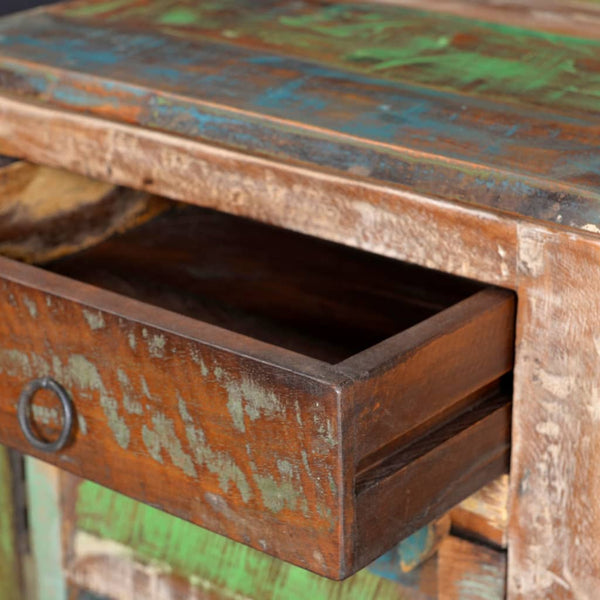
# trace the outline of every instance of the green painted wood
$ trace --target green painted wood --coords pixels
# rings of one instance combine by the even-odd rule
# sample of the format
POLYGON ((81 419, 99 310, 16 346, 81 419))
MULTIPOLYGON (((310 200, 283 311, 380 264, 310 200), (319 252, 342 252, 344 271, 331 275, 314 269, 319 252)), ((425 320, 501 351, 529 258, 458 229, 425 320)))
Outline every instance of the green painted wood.
MULTIPOLYGON (((199 3, 192 0, 98 0, 69 3, 0 20, 0 91, 67 111, 92 115, 313 168, 326 168, 455 202, 462 202, 597 232, 600 224, 600 39, 586 39, 396 6, 281 0, 223 0, 199 3)), ((33 155, 31 140, 25 152, 33 155)))
POLYGON ((151 3, 128 0, 86 0, 54 8, 55 14, 70 18, 102 20, 106 23, 148 31, 160 30, 188 39, 204 36, 303 57, 389 78, 465 92, 539 105, 598 112, 600 95, 599 40, 585 39, 398 6, 357 3, 333 3, 257 0, 225 0, 199 3, 195 0, 155 0, 151 3))
POLYGON ((58 474, 57 469, 33 458, 26 457, 26 482, 27 488, 31 551, 35 576, 35 600, 66 600, 68 595, 62 563, 61 522, 61 515, 59 501, 58 474))
MULTIPOLYGON (((174 575, 186 578, 194 585, 209 583, 210 589, 224 590, 224 597, 241 597, 254 600, 401 600, 407 596, 400 585, 364 570, 343 582, 334 582, 294 566, 284 563, 255 550, 136 502, 91 482, 83 482, 79 487, 76 508, 76 522, 77 530, 118 543, 132 549, 138 561, 168 565, 174 575)), ((418 583, 418 578, 413 576, 413 581, 418 583)))
POLYGON ((8 450, 0 446, 0 600, 22 600, 20 578, 20 563, 17 546, 16 535, 12 487, 13 485, 8 450))

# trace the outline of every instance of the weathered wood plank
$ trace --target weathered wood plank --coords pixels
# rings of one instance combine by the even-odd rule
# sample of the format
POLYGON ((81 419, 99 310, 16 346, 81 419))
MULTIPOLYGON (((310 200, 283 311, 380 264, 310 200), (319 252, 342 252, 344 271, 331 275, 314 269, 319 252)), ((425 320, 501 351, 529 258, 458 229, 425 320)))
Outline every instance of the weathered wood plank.
POLYGON ((485 20, 515 26, 520 28, 535 29, 578 37, 586 37, 596 39, 600 38, 600 6, 597 0, 529 0, 525 2, 517 0, 369 0, 373 3, 387 4, 411 7, 422 10, 446 12, 464 18, 485 20))
MULTIPOLYGON (((343 600, 432 600, 434 596, 406 583, 402 585, 376 576, 366 570, 341 583, 330 581, 293 566, 282 563, 264 554, 164 514, 150 507, 142 505, 90 482, 82 482, 79 487, 73 486, 64 497, 64 517, 73 522, 72 538, 66 540, 67 546, 69 579, 79 585, 120 600, 142 597, 148 600, 167 600, 201 598, 220 600, 237 596, 253 600, 329 600, 334 597, 343 600)), ((435 571, 431 577, 435 586, 435 571)))
POLYGON ((456 537, 450 536, 441 544, 438 555, 438 600, 504 600, 506 593, 506 554, 456 537))
MULTIPOLYGON (((110 28, 117 23, 123 30, 144 31, 148 43, 153 32, 164 32, 175 38, 194 40, 209 37, 223 42, 304 57, 354 70, 382 75, 386 77, 486 96, 533 104, 598 112, 598 106, 586 92, 593 90, 600 74, 593 60, 599 46, 598 42, 475 20, 432 11, 428 12, 399 6, 358 3, 313 2, 298 4, 288 0, 254 2, 243 0, 206 3, 184 2, 175 6, 168 0, 155 0, 141 4, 132 0, 118 3, 97 0, 89 2, 83 1, 61 4, 47 13, 59 16, 76 26, 92 23, 110 28), (590 63, 580 62, 586 58, 593 59, 590 63)), ((170 63, 172 78, 186 61, 170 63)), ((26 22, 18 32, 24 36, 29 33, 26 22)), ((42 39, 37 48, 44 46, 52 51, 42 39)), ((24 37, 12 44, 27 43, 24 37)))
MULTIPOLYGON (((96 178, 135 188, 144 188, 163 196, 243 216, 421 265, 510 288, 516 286, 516 221, 461 204, 444 202, 403 190, 263 159, 140 128, 114 123, 109 128, 100 120, 33 105, 5 97, 0 101, 0 152, 27 157, 41 163, 63 167, 96 178), (69 138, 69 149, 65 150, 62 141, 69 138), (34 137, 29 134, 32 128, 39 134, 34 137)), ((556 211, 542 199, 534 212, 542 208, 556 211)), ((594 226, 586 220, 585 228, 594 226)))
POLYGON ((597 500, 600 494, 600 429, 600 377, 598 367, 600 348, 598 332, 600 309, 600 242, 597 236, 588 239, 550 231, 540 226, 522 226, 519 231, 519 271, 522 284, 519 295, 519 305, 512 461, 509 533, 509 581, 512 597, 527 600, 578 598, 595 598, 600 588, 600 504, 597 500))
POLYGON ((235 12, 218 3, 186 6, 169 18, 170 4, 156 0, 140 8, 134 4, 79 6, 20 22, 18 17, 4 21, 0 53, 4 67, 2 90, 50 105, 170 132, 280 159, 291 160, 409 187, 414 191, 492 207, 578 227, 598 226, 598 68, 595 59, 600 42, 486 24, 395 7, 379 7, 384 13, 373 13, 373 6, 305 4, 299 15, 293 3, 257 9, 255 3, 241 4, 235 12), (269 30, 282 41, 265 49, 252 35, 269 30), (356 36, 365 38, 361 60, 345 60, 355 49, 356 36), (402 47, 390 46, 389 38, 406 40, 402 47), (439 70, 439 84, 450 91, 432 90, 439 70), (135 31, 146 25, 143 44, 135 31), (69 52, 67 38, 81 53, 69 52), (105 47, 112 27, 115 40, 105 47), (185 15, 188 21, 168 23, 185 15), (297 39, 297 49, 285 46, 297 39), (201 27, 205 23, 212 38, 201 27), (84 15, 95 14, 93 22, 84 15))
POLYGON ((33 577, 29 583, 32 587, 31 596, 42 600, 67 600, 67 588, 63 566, 62 520, 60 502, 59 471, 52 466, 31 458, 26 458, 26 480, 28 496, 28 507, 33 577))
POLYGON ((168 206, 168 202, 148 194, 120 188, 65 171, 21 162, 14 162, 6 166, 0 166, 0 254, 30 263, 43 263, 94 245, 116 233, 135 227, 159 214, 168 206))
MULTIPOLYGON (((457 502, 460 488, 467 483, 470 494, 508 469, 508 445, 501 441, 510 437, 510 406, 505 405, 490 412, 489 407, 483 416, 477 416, 477 410, 473 410, 473 423, 432 449, 422 453, 417 459, 406 463, 380 466, 382 481, 375 480, 357 489, 356 516, 359 541, 356 546, 357 562, 360 566, 367 564, 395 543, 399 537, 405 536, 440 515, 439 508, 450 506, 457 502), (467 448, 478 456, 478 461, 473 461, 468 472, 457 473, 454 460, 467 448), (424 507, 413 495, 404 492, 414 487, 431 490, 437 502, 424 507), (361 539, 368 539, 371 543, 360 545, 361 539)), ((494 404, 491 398, 489 404, 494 404)))
POLYGON ((506 549, 507 545, 508 511, 508 500, 509 484, 508 475, 504 475, 499 478, 465 500, 450 512, 453 527, 463 533, 506 549))
POLYGON ((4 600, 24 600, 23 589, 21 558, 19 554, 19 545, 17 541, 15 510, 13 498, 13 480, 8 452, 6 448, 0 446, 0 597, 4 600))

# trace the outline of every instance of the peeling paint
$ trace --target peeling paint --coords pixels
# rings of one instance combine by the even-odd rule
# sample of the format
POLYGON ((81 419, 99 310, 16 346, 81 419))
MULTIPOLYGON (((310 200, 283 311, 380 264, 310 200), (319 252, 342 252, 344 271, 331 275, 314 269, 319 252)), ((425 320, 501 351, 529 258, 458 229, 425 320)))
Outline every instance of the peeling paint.
POLYGON ((37 318, 38 314, 37 304, 26 295, 21 296, 25 305, 31 317, 35 319, 37 318))
POLYGON ((223 451, 214 451, 207 442, 204 431, 192 418, 182 397, 178 394, 179 413, 184 423, 188 441, 198 465, 207 467, 211 473, 216 474, 219 479, 219 485, 224 493, 228 493, 230 481, 236 485, 244 502, 248 502, 253 495, 246 477, 241 469, 230 455, 223 451))
POLYGON ((126 411, 130 414, 143 415, 143 407, 141 403, 135 399, 135 390, 128 377, 126 372, 122 368, 118 368, 117 373, 117 377, 121 386, 123 397, 123 405, 126 411))
POLYGON ((105 322, 103 316, 100 312, 94 312, 84 309, 83 310, 83 314, 89 326, 92 331, 96 331, 105 328, 105 322))
POLYGON ((335 430, 333 425, 331 421, 327 420, 324 423, 321 419, 320 415, 315 414, 313 418, 315 424, 318 432, 325 443, 331 448, 337 447, 338 442, 335 436, 335 430))
POLYGON ((124 419, 118 414, 118 404, 115 399, 107 396, 101 395, 100 399, 100 403, 108 420, 108 424, 118 444, 124 449, 128 448, 130 441, 131 433, 124 419))
POLYGON ((279 513, 287 507, 291 510, 296 510, 299 501, 303 495, 297 490, 292 481, 283 481, 279 483, 270 475, 264 475, 254 474, 254 480, 261 493, 263 503, 267 509, 274 513, 279 513))
POLYGON ((235 427, 240 431, 245 432, 244 412, 254 422, 263 415, 271 417, 278 415, 285 415, 285 410, 273 392, 264 389, 255 382, 243 377, 240 383, 229 380, 225 384, 228 395, 228 399, 227 406, 235 427))
POLYGON ((543 231, 539 231, 529 226, 525 227, 520 225, 517 227, 518 239, 518 268, 521 273, 528 276, 537 277, 543 273, 544 267, 544 248, 546 236, 543 231))
POLYGON ((328 478, 330 489, 333 495, 337 497, 338 491, 337 485, 333 476, 331 472, 328 472, 328 478))
POLYGON ((274 416, 278 414, 284 414, 285 411, 272 391, 267 391, 254 382, 247 379, 243 378, 241 382, 241 391, 246 401, 245 410, 250 419, 254 421, 260 418, 261 414, 268 416, 274 416))
POLYGON ((227 383, 226 387, 228 395, 227 407, 232 419, 235 428, 242 432, 246 432, 243 405, 243 398, 240 388, 234 383, 227 383))
POLYGON ((301 411, 300 407, 299 402, 298 400, 295 400, 295 404, 294 402, 296 413, 296 420, 299 426, 299 427, 303 428, 303 424, 301 416, 301 411))
POLYGON ((134 332, 130 332, 127 337, 128 337, 128 342, 131 349, 135 351, 136 350, 137 342, 134 332))
POLYGON ((45 358, 36 354, 31 354, 30 360, 32 367, 33 371, 36 375, 40 377, 45 375, 49 375, 51 371, 49 363, 47 362, 45 358))
POLYGON ((152 400, 152 398, 147 381, 143 375, 140 375, 140 381, 142 389, 142 391, 144 395, 147 399, 152 400))
POLYGON ((192 347, 190 352, 192 360, 194 363, 200 366, 201 374, 205 378, 209 375, 209 371, 201 356, 199 351, 196 347, 192 347))
POLYGON ((107 419, 108 424, 117 442, 123 449, 127 449, 130 443, 131 433, 124 419, 119 415, 118 406, 118 402, 107 394, 104 384, 95 365, 82 355, 73 355, 69 359, 66 369, 62 369, 62 375, 65 380, 69 380, 83 390, 91 390, 98 391, 100 395, 100 404, 107 419))
POLYGON ((75 354, 69 357, 66 368, 61 370, 63 378, 72 383, 83 390, 93 390, 105 393, 105 388, 100 375, 95 365, 82 355, 75 354))
POLYGON ((155 358, 160 358, 164 357, 165 348, 166 344, 166 340, 165 336, 158 334, 152 335, 148 343, 148 348, 151 356, 155 358))
POLYGON ((588 231, 596 233, 600 233, 600 228, 596 225, 591 223, 585 224, 587 225, 582 226, 582 229, 588 231))
POLYGON ((163 463, 162 454, 163 449, 168 453, 175 466, 179 468, 187 475, 195 478, 197 474, 192 459, 183 449, 181 442, 176 434, 173 420, 165 416, 163 413, 157 412, 152 417, 152 422, 154 430, 149 429, 145 424, 142 429, 142 437, 145 444, 152 457, 160 463, 163 463))
POLYGON ((17 350, 0 348, 0 373, 5 373, 12 377, 27 377, 31 378, 33 374, 29 358, 27 354, 17 350))
POLYGON ((39 405, 32 405, 31 408, 34 418, 35 422, 41 423, 45 425, 60 425, 62 422, 58 409, 39 405))
POLYGON ((80 431, 82 435, 87 435, 88 431, 88 429, 87 422, 84 416, 80 413, 77 413, 77 418, 79 430, 80 431))

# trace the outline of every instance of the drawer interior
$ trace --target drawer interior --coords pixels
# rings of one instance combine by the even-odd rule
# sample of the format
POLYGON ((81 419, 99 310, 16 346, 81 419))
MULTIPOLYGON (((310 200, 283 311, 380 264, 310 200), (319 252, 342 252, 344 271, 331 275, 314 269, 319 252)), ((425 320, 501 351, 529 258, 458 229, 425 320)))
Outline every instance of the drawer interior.
POLYGON ((148 222, 77 253, 45 264, 45 269, 109 290, 331 363, 336 363, 424 320, 483 288, 476 283, 293 232, 204 208, 175 205, 148 222))

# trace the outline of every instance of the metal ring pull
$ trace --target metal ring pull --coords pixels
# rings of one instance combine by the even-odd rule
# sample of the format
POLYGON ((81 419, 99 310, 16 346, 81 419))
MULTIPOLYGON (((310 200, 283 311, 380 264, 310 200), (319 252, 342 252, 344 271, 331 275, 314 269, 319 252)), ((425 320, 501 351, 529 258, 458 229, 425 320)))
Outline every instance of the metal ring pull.
POLYGON ((68 442, 73 428, 74 418, 74 409, 70 397, 64 388, 52 378, 47 376, 30 381, 23 390, 19 398, 17 413, 19 424, 24 435, 29 443, 38 450, 50 453, 57 452, 63 449, 68 442), (30 417, 32 400, 37 392, 44 389, 52 391, 59 399, 61 403, 64 419, 63 427, 59 436, 55 441, 47 442, 39 438, 32 429, 30 417))

